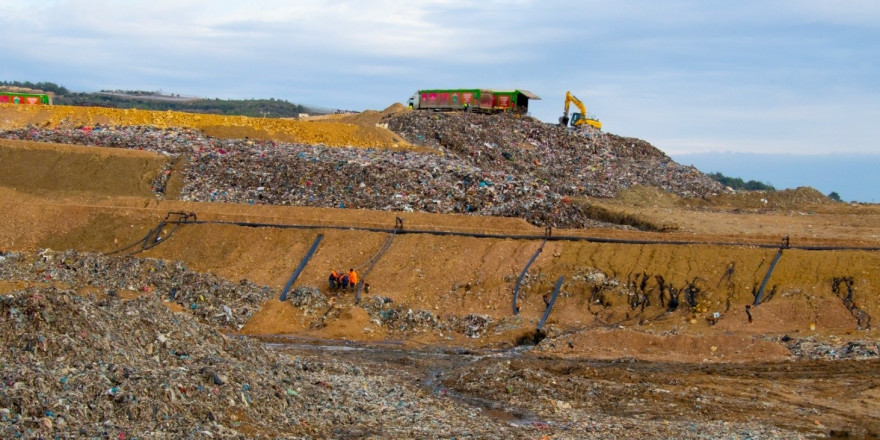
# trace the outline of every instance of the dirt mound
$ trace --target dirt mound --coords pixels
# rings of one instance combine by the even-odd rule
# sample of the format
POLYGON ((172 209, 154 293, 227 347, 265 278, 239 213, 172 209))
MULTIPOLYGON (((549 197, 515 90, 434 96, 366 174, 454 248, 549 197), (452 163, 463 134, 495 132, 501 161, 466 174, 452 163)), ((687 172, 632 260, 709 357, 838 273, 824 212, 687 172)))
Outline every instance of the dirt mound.
POLYGON ((410 111, 407 107, 400 103, 395 103, 381 111, 370 110, 366 110, 360 113, 346 114, 340 116, 335 120, 338 122, 351 124, 368 127, 383 123, 388 118, 398 113, 403 112, 410 111))
POLYGON ((683 199, 679 203, 690 206, 727 208, 757 210, 778 210, 807 209, 812 206, 834 204, 835 202, 817 190, 809 187, 797 187, 799 188, 774 191, 741 191, 730 194, 721 194, 700 199, 683 199))
POLYGON ((168 158, 153 152, 133 150, 115 151, 99 148, 92 148, 10 140, 0 140, 0 186, 14 188, 19 191, 41 194, 66 194, 152 197, 158 181, 166 169, 168 158))
MULTIPOLYGON (((0 86, 0 91, 8 92, 23 93, 47 93, 42 90, 25 87, 11 86, 0 86)), ((53 94, 50 91, 49 94, 53 94)))
POLYGON ((615 195, 614 200, 624 205, 642 207, 640 206, 666 207, 675 206, 680 198, 675 195, 652 186, 637 185, 620 191, 615 195))
POLYGON ((380 148, 391 147, 399 143, 388 130, 378 127, 326 122, 316 123, 297 120, 204 114, 196 114, 167 111, 163 112, 132 109, 115 109, 92 107, 50 106, 17 106, 4 104, 0 106, 0 129, 6 130, 26 127, 30 125, 55 128, 103 125, 120 126, 149 126, 161 128, 177 127, 198 129, 215 135, 239 139, 247 137, 255 139, 318 144, 336 147, 345 146, 380 148))

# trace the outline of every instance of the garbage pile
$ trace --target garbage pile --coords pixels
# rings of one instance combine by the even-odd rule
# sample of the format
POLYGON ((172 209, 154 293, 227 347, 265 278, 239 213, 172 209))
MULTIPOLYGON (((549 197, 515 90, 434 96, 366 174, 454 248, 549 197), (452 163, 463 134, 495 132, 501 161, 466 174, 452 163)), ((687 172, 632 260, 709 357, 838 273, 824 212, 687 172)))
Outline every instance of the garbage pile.
MULTIPOLYGON (((277 290, 245 280, 234 283, 209 273, 190 271, 183 262, 106 256, 98 253, 69 250, 61 252, 46 249, 36 254, 12 253, 0 254, 0 281, 19 281, 54 285, 77 291, 84 289, 99 293, 102 298, 118 298, 147 295, 178 305, 201 323, 214 326, 225 331, 238 331, 268 299, 277 298, 280 294, 277 290)), ((426 310, 413 310, 384 297, 372 296, 362 305, 373 321, 391 331, 410 334, 434 331, 461 333, 473 338, 481 336, 493 323, 489 316, 476 315, 439 317, 426 310)), ((288 292, 287 301, 308 315, 318 317, 326 314, 332 302, 315 286, 299 286, 288 292)))
MULTIPOLYGON (((384 149, 345 148, 245 139, 210 138, 192 129, 159 129, 148 127, 88 127, 48 129, 33 126, 0 133, 0 137, 60 143, 149 150, 175 157, 184 154, 188 159, 180 199, 194 201, 349 208, 407 212, 454 213, 522 218, 535 225, 563 228, 610 227, 608 223, 593 220, 570 197, 585 196, 611 197, 619 190, 637 185, 652 185, 686 197, 700 197, 724 191, 720 184, 691 167, 683 167, 643 141, 596 132, 572 131, 526 118, 465 113, 396 112, 387 116, 388 125, 415 144, 437 149, 437 153, 384 149)), ((154 191, 162 196, 170 171, 165 169, 153 182, 154 191)))
POLYGON ((320 310, 326 310, 329 305, 328 301, 324 294, 318 289, 312 286, 300 286, 290 291, 287 300, 296 307, 301 309, 307 314, 315 315, 320 310))
MULTIPOLYGON (((522 181, 519 176, 500 171, 485 171, 453 157, 445 157, 430 153, 376 149, 333 148, 320 145, 307 145, 245 139, 220 139, 206 137, 192 130, 161 130, 145 127, 106 127, 48 130, 32 127, 0 133, 0 137, 36 141, 148 150, 170 155, 186 154, 190 160, 184 172, 184 183, 180 199, 193 201, 372 209, 390 211, 417 211, 437 213, 461 213, 522 218, 534 224, 574 228, 609 226, 607 224, 589 219, 580 207, 569 203, 545 184, 527 176, 522 181)), ((165 187, 158 180, 153 187, 165 187)))
POLYGON ((387 119, 388 126, 412 144, 429 147, 455 156, 487 171, 501 171, 512 174, 532 176, 535 180, 546 184, 552 191, 564 196, 585 195, 599 197, 612 197, 620 190, 639 185, 658 187, 682 197, 703 197, 724 192, 724 186, 690 166, 682 166, 645 141, 588 129, 571 129, 541 122, 531 118, 505 114, 495 115, 468 113, 401 112, 389 115, 387 119))
POLYGON ((413 310, 396 304, 389 298, 373 295, 363 303, 363 307, 370 317, 371 321, 394 332, 421 333, 432 331, 461 333, 471 338, 477 338, 483 335, 493 324, 493 320, 490 316, 484 315, 469 314, 461 317, 454 315, 449 315, 444 318, 436 315, 426 310, 413 310))
POLYGON ((356 366, 333 359, 324 363, 295 361, 246 338, 231 338, 184 315, 174 314, 154 296, 143 296, 133 300, 97 299, 43 284, 0 296, 0 314, 6 318, 0 340, 0 436, 7 438, 330 438, 382 436, 428 439, 441 433, 486 438, 511 429, 457 402, 424 393, 414 384, 393 379, 393 371, 383 375, 366 374, 356 366))
POLYGON ((782 343, 798 358, 814 360, 842 360, 853 359, 860 360, 880 358, 880 345, 875 341, 862 340, 844 341, 833 339, 822 341, 812 337, 800 338, 793 338, 786 335, 781 337, 773 338, 771 340, 782 343))
POLYGON ((259 344, 245 339, 231 339, 193 320, 177 318, 153 296, 145 296, 131 301, 82 297, 73 291, 41 285, 0 297, 0 314, 7 318, 0 340, 3 365, 0 398, 0 424, 4 438, 66 437, 125 438, 134 434, 146 438, 202 438, 237 435, 236 427, 246 422, 248 429, 267 432, 273 427, 299 425, 293 409, 304 405, 300 392, 319 399, 329 399, 327 391, 303 381, 296 367, 269 352, 259 344))
MULTIPOLYGON (((111 293, 120 286, 136 286, 157 273, 169 272, 188 277, 181 268, 168 266, 153 271, 159 262, 126 258, 116 262, 103 261, 100 256, 48 252, 32 257, 9 253, 0 255, 0 280, 25 281, 28 286, 0 296, 0 316, 4 316, 4 330, 0 335, 0 438, 362 438, 366 437, 431 438, 440 434, 484 438, 500 434, 512 438, 534 438, 537 427, 510 427, 446 396, 426 393, 417 381, 399 379, 395 370, 370 371, 332 357, 318 361, 287 357, 252 339, 228 336, 207 316, 173 312, 161 301, 167 294, 145 294, 133 297, 111 293), (103 286, 98 292, 88 286, 103 286)), ((196 278, 190 288, 203 294, 205 284, 196 278)), ((223 298, 235 310, 232 294, 223 298)))
POLYGON ((0 280, 12 280, 36 283, 61 283, 71 289, 95 288, 105 297, 118 297, 124 293, 139 294, 149 294, 177 304, 186 309, 202 323, 210 324, 226 330, 238 330, 261 306, 268 299, 279 295, 275 290, 265 286, 259 286, 247 280, 234 283, 212 274, 188 270, 182 261, 170 262, 165 260, 109 257, 98 253, 88 252, 43 250, 38 254, 7 253, 0 256, 0 280))

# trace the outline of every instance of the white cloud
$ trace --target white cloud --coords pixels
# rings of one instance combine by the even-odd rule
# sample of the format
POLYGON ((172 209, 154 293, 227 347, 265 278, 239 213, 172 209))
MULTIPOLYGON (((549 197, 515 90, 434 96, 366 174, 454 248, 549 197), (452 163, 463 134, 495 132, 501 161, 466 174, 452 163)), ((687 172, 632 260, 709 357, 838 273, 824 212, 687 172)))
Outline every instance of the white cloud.
POLYGON ((790 11, 792 15, 810 21, 843 25, 868 25, 873 26, 880 25, 880 2, 873 0, 840 0, 836 1, 814 0, 779 0, 780 5, 790 11))

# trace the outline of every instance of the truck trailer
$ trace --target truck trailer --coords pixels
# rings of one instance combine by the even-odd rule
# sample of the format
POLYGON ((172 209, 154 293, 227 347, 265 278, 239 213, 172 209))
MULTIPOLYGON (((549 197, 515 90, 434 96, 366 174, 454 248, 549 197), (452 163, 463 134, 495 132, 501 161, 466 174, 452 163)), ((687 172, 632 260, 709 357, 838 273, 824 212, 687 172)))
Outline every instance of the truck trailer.
POLYGON ((528 105, 530 100, 541 100, 538 96, 526 90, 515 89, 511 90, 476 89, 429 89, 418 91, 409 99, 409 107, 416 110, 452 111, 476 111, 488 113, 514 112, 520 114, 528 114, 528 105))

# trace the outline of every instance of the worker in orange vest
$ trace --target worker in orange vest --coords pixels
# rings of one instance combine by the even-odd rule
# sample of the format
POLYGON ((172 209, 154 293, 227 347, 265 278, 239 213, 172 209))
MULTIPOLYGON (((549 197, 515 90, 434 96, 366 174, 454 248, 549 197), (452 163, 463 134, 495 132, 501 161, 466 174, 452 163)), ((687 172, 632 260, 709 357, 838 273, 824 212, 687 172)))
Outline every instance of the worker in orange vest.
POLYGON ((351 285, 353 290, 355 290, 358 282, 358 276, 356 272, 355 272, 353 268, 351 268, 348 273, 349 281, 350 285, 351 285))
POLYGON ((331 291, 339 289, 338 288, 340 283, 340 279, 338 274, 336 270, 334 270, 336 269, 332 270, 329 276, 329 286, 331 291))

